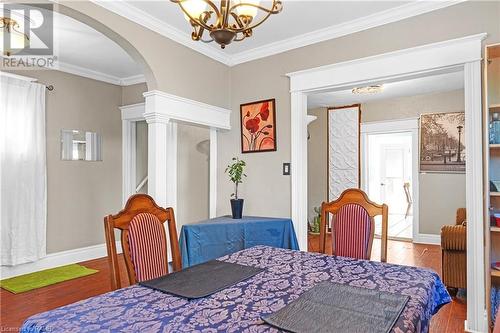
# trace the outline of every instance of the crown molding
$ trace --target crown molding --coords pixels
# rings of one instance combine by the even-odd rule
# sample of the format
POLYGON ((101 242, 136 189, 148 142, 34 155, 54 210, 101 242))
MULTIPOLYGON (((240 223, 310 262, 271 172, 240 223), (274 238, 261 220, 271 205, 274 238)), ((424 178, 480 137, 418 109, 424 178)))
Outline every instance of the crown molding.
POLYGON ((120 85, 125 86, 127 86, 146 82, 145 76, 141 74, 132 76, 128 77, 125 77, 120 79, 120 85))
POLYGON ((232 55, 231 60, 232 65, 235 65, 266 57, 309 45, 337 38, 351 34, 409 18, 464 2, 465 0, 450 0, 446 1, 418 1, 376 13, 340 24, 334 25, 280 41, 268 44, 232 55))
POLYGON ((139 24, 164 36, 226 65, 232 66, 281 53, 294 49, 336 38, 402 20, 464 2, 465 0, 425 1, 420 0, 343 23, 334 25, 280 41, 232 54, 228 54, 207 44, 192 41, 190 35, 129 4, 123 0, 110 1, 102 0, 89 0, 108 10, 139 24))
POLYGON ((131 5, 123 0, 108 1, 106 0, 90 0, 91 2, 127 19, 143 26, 191 49, 222 63, 228 65, 230 64, 230 59, 228 55, 216 48, 200 42, 194 42, 189 34, 174 27, 136 7, 131 5))
POLYGON ((59 61, 54 69, 63 72, 80 76, 104 82, 116 85, 122 86, 126 86, 144 82, 146 82, 144 75, 138 75, 122 78, 79 66, 59 61))

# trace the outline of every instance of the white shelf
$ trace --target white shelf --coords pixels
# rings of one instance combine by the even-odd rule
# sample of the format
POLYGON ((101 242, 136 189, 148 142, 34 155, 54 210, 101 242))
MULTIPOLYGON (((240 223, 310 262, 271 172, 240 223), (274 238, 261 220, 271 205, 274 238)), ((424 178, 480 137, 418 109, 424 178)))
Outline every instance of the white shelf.
POLYGON ((489 147, 492 149, 500 149, 500 144, 489 144, 489 147))
POLYGON ((492 232, 500 232, 500 227, 492 226, 490 228, 491 233, 492 232))
POLYGON ((490 192, 490 196, 494 196, 495 197, 500 196, 500 192, 490 192))

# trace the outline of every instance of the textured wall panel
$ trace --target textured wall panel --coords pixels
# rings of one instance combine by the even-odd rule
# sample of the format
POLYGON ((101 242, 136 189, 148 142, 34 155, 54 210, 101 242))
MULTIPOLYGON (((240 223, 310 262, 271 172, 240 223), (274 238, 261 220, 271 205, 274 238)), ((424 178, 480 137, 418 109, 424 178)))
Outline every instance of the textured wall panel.
POLYGON ((358 188, 359 182, 359 107, 351 107, 340 109, 332 109, 328 111, 328 134, 329 144, 328 149, 329 197, 329 201, 334 200, 347 188, 358 188))

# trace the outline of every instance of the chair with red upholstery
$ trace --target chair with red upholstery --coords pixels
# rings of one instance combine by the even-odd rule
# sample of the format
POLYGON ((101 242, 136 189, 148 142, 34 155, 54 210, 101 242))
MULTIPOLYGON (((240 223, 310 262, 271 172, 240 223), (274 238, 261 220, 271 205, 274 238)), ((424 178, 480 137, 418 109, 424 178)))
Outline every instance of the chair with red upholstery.
POLYGON ((114 229, 121 230, 121 243, 130 284, 152 279, 168 274, 168 260, 167 241, 164 223, 167 222, 172 256, 173 271, 181 270, 181 260, 173 208, 160 208, 151 197, 145 194, 136 194, 129 198, 124 209, 115 215, 109 215, 104 218, 104 222, 108 257, 111 274, 111 285, 113 290, 121 288, 120 276, 114 229))
POLYGON ((378 215, 382 215, 381 256, 381 261, 386 263, 387 255, 388 208, 386 204, 379 205, 369 200, 366 194, 362 190, 356 189, 346 189, 337 200, 330 202, 323 202, 321 209, 320 236, 320 253, 327 253, 325 248, 327 231, 331 226, 332 237, 332 254, 359 259, 370 259, 375 226, 374 217, 378 215), (332 218, 330 227, 328 224, 328 217, 331 213, 332 218))

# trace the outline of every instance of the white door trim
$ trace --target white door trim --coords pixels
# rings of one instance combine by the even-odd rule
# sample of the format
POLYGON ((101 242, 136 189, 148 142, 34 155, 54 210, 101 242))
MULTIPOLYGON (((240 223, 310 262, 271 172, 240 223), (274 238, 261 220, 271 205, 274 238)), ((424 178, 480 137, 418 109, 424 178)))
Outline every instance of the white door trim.
MULTIPOLYGON (((361 156, 362 160, 361 165, 362 169, 361 178, 361 187, 366 193, 368 189, 367 186, 368 164, 368 151, 363 148, 368 146, 367 138, 368 134, 383 134, 408 132, 411 133, 412 139, 412 189, 413 209, 412 238, 415 243, 425 243, 429 241, 429 239, 420 237, 419 228, 419 169, 419 142, 418 135, 419 123, 418 118, 407 118, 407 119, 383 121, 361 123, 361 156)), ((431 243, 434 244, 435 240, 431 243)))
POLYGON ((145 108, 145 103, 139 103, 119 107, 121 113, 122 125, 122 205, 124 205, 129 197, 134 194, 137 185, 136 170, 136 135, 137 121, 145 120, 144 116, 145 108))
POLYGON ((467 131, 466 144, 468 151, 466 172, 467 228, 467 286, 468 290, 467 329, 472 331, 487 332, 486 306, 485 301, 485 268, 483 246, 483 199, 482 186, 483 172, 481 108, 481 64, 482 42, 487 35, 483 33, 465 37, 416 47, 365 58, 305 70, 287 74, 290 79, 291 101, 291 158, 293 170, 291 180, 291 211, 300 246, 304 250, 307 245, 307 124, 306 120, 307 108, 307 94, 320 91, 343 90, 382 81, 388 82, 440 73, 455 68, 464 70, 465 114, 467 131))

